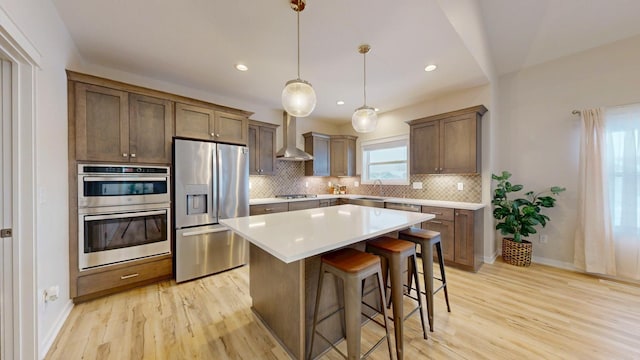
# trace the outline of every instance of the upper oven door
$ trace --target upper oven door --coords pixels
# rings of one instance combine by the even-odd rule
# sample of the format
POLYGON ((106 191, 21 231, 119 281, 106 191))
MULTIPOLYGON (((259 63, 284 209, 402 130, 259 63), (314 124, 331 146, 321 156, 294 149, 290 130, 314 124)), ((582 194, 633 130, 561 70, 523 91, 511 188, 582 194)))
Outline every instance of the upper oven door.
POLYGON ((170 202, 169 187, 169 176, 118 175, 86 175, 82 174, 78 176, 78 205, 80 208, 85 207, 92 207, 113 206, 164 203, 170 202))

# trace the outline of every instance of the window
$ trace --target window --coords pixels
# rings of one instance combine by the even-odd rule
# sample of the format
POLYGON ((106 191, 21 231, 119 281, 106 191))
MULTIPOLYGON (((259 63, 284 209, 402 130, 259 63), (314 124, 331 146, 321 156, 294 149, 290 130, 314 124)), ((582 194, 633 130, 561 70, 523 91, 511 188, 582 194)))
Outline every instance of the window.
POLYGON ((363 184, 371 184, 378 179, 385 185, 409 185, 409 154, 409 139, 407 135, 397 137, 381 139, 363 142, 362 147, 362 163, 361 180, 363 184))
POLYGON ((607 109, 605 122, 606 136, 606 158, 611 215, 614 232, 633 232, 637 238, 640 231, 640 105, 625 106, 607 109))

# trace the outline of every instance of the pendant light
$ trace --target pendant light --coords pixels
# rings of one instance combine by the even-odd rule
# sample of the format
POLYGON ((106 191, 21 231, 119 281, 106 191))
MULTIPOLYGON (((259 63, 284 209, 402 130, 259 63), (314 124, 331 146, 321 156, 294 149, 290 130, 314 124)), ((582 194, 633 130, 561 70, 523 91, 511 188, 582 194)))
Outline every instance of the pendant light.
POLYGON ((297 61, 298 75, 297 79, 291 80, 287 82, 282 92, 282 104, 286 112, 292 116, 299 117, 306 117, 313 111, 316 105, 316 95, 310 83, 300 78, 300 22, 299 18, 300 12, 304 10, 306 2, 305 0, 291 0, 290 4, 292 9, 297 12, 297 37, 298 41, 297 52, 297 61))
POLYGON ((356 110, 352 116, 352 125, 355 130, 360 133, 366 133, 374 131, 377 125, 377 116, 375 109, 366 105, 366 55, 371 49, 370 45, 364 44, 359 46, 359 53, 363 54, 364 60, 364 105, 356 110))

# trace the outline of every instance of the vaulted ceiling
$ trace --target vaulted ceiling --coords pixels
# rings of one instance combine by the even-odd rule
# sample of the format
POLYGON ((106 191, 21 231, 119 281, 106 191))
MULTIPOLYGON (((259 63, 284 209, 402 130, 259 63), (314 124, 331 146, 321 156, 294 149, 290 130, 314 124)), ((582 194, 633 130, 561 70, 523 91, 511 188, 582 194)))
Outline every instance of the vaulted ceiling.
MULTIPOLYGON (((274 109, 281 109, 281 92, 286 81, 296 78, 296 14, 289 6, 290 0, 223 1, 219 0, 112 0, 53 0, 84 60, 90 63, 171 82, 274 109), (242 73, 233 67, 240 62, 250 69, 242 73)), ((357 52, 359 44, 368 43, 373 49, 367 56, 367 103, 383 112, 411 105, 450 92, 487 83, 486 69, 479 66, 466 36, 455 23, 463 20, 443 6, 452 0, 406 0, 399 2, 384 0, 307 0, 307 6, 300 16, 300 64, 301 78, 313 84, 319 102, 312 117, 336 121, 350 121, 353 110, 363 104, 363 56, 357 52), (437 64, 437 71, 424 72, 427 64, 437 64), (335 103, 339 100, 346 102, 341 107, 335 103)), ((640 0, 458 0, 459 4, 471 8, 483 31, 493 68, 497 74, 503 74, 625 38, 640 34, 640 0)))

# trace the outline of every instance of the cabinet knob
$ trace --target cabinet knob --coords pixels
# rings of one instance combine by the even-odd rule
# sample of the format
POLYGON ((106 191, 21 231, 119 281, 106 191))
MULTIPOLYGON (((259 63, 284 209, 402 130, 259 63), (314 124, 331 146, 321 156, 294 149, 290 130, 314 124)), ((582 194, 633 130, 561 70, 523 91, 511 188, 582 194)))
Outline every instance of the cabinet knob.
POLYGON ((123 153, 122 156, 124 157, 128 157, 128 153, 123 153))
POLYGON ((212 132, 211 134, 210 132, 210 136, 215 137, 216 135, 216 134, 212 132))
POLYGON ((137 157, 136 156, 135 152, 134 154, 133 152, 130 156, 133 158, 137 157))
POLYGON ((443 170, 443 168, 439 168, 439 171, 442 172, 443 170))
POLYGON ((435 170, 433 171, 436 171, 437 173, 438 169, 437 167, 433 169, 435 170))
POLYGON ((217 134, 214 136, 219 137, 220 137, 220 134, 217 134))

